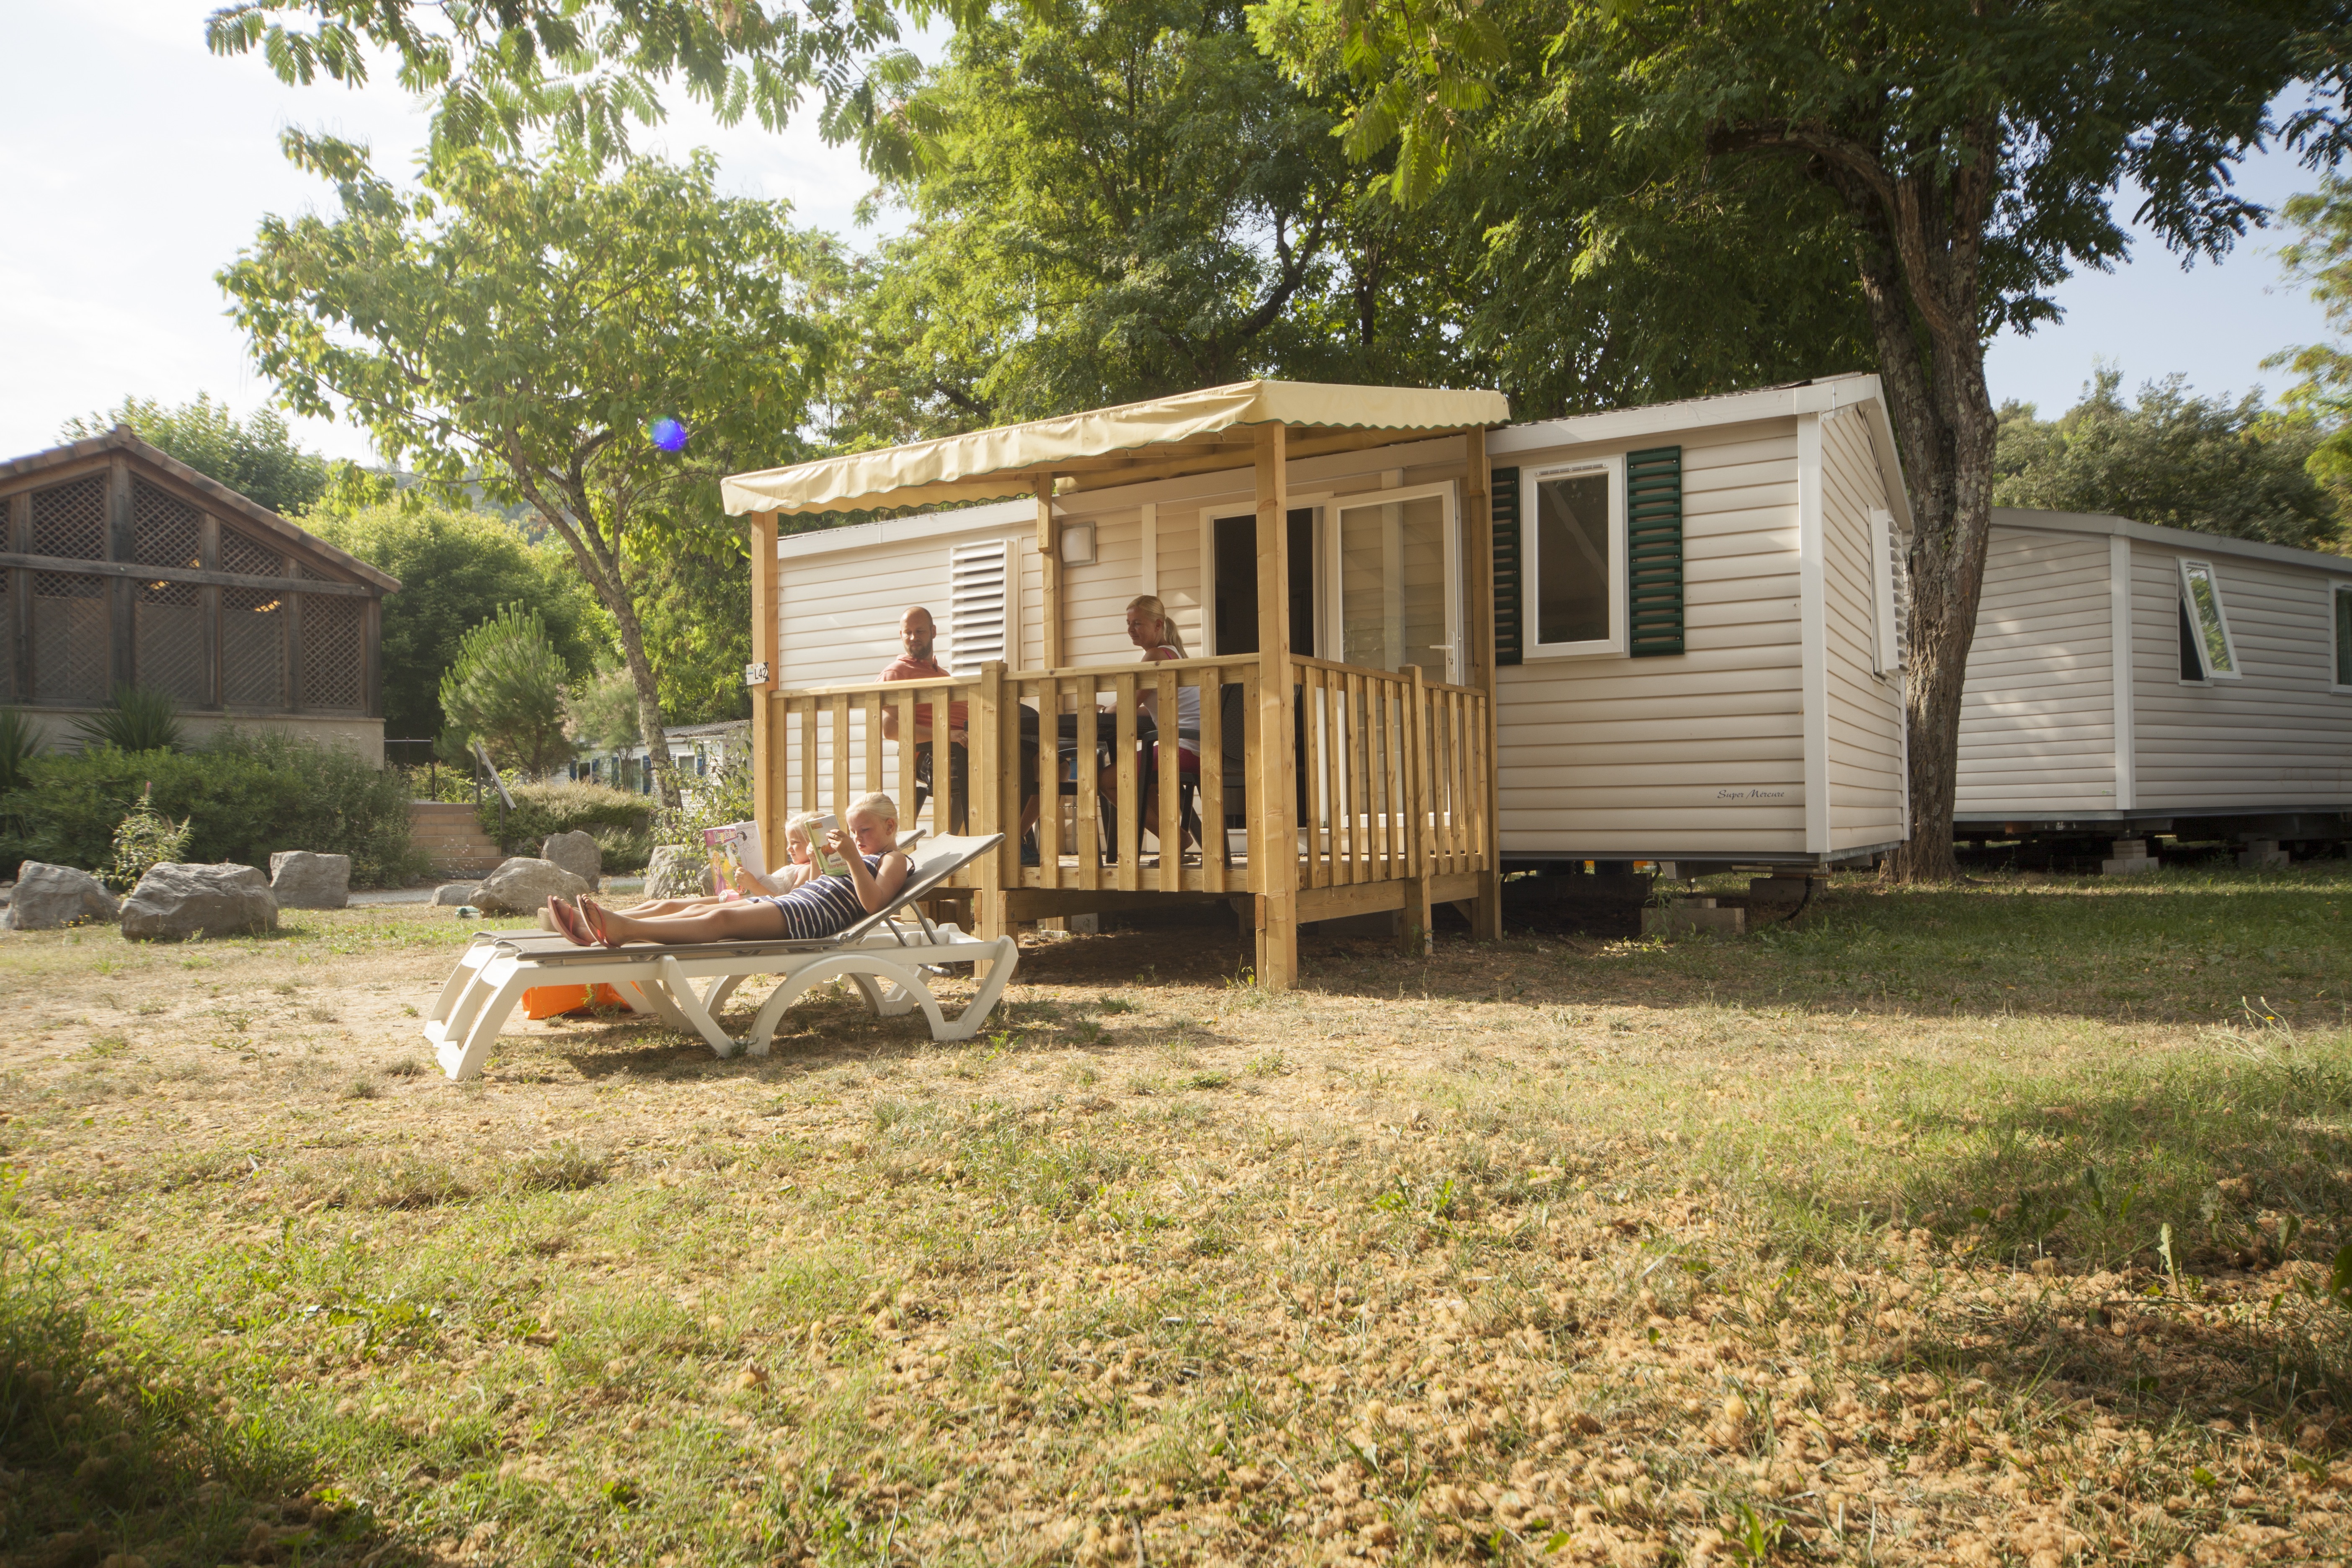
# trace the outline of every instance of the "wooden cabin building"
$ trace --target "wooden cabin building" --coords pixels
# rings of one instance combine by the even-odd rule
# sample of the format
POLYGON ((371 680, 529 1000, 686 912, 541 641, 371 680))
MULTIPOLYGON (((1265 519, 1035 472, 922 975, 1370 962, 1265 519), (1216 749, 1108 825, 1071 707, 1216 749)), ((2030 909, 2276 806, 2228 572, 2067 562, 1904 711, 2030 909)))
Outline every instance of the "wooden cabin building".
POLYGON ((969 879, 979 927, 1180 900, 1233 900, 1258 931, 1261 982, 1288 984, 1300 923, 1391 910, 1417 951, 1434 901, 1461 901, 1479 933, 1496 932, 1504 870, 1637 860, 1815 868, 1869 859, 1906 834, 1898 569, 1909 519, 1875 377, 1855 377, 1513 427, 1498 394, 1255 383, 729 479, 726 506, 754 520, 755 774, 763 825, 882 787, 912 807, 925 769, 915 713, 961 702, 970 714, 968 803, 930 797, 929 820, 1008 834, 997 859, 969 879), (937 687, 878 682, 907 605, 931 609, 950 681, 937 687), (1203 828, 1181 859, 1147 855, 1137 788, 1155 766, 1159 798, 1188 797, 1203 828), (1145 666, 1127 637, 1122 610, 1140 594, 1162 599, 1190 658, 1145 666), (1177 750, 1136 745, 1142 710, 1196 713, 1197 781, 1180 775, 1177 750), (779 532, 780 516, 950 507, 817 531, 779 532), (1039 799, 1034 864, 1017 844, 1024 795, 1039 799))
POLYGON ((174 698, 193 740, 226 727, 278 731, 350 748, 380 764, 383 754, 381 650, 382 599, 400 584, 117 426, 106 435, 0 464, 0 702, 29 713, 52 744, 72 743, 71 720, 105 706, 118 687, 152 687, 174 698))

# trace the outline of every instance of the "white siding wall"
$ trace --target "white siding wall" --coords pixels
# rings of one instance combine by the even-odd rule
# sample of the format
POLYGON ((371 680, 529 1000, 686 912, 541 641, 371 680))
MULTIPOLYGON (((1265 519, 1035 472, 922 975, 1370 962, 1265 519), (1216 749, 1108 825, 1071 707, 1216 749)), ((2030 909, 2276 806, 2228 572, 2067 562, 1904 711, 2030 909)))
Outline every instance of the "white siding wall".
POLYGON ((1876 632, 1871 512, 1887 505, 1884 479, 1870 447, 1867 408, 1853 408, 1822 417, 1824 577, 1831 849, 1837 851, 1899 842, 1907 835, 1904 809, 1902 688, 1898 678, 1874 672, 1874 641, 1876 632))
MULTIPOLYGON (((1502 846, 1506 855, 1573 851, 1592 857, 1801 854, 1804 849, 1802 739, 1799 642, 1798 484, 1795 419, 1788 418, 1571 449, 1577 458, 1676 443, 1684 447, 1685 655, 1647 658, 1538 659, 1499 670, 1497 715, 1502 846)), ((1514 454, 1523 474, 1569 451, 1514 454)))
MULTIPOLYGON (((2106 537, 2040 532, 1995 525, 1990 539, 1982 595, 1963 691, 1956 812, 1960 816, 2116 811, 2109 549, 2106 537)), ((2173 647, 2168 625, 2164 647, 2173 647)))
MULTIPOLYGON (((1066 658, 1071 666, 1117 663, 1139 660, 1140 656, 1128 638, 1125 627, 1125 605, 1140 592, 1140 531, 1139 509, 1131 505, 1091 518, 1097 530, 1097 560, 1095 564, 1064 568, 1064 629, 1066 658)), ((1066 506, 1063 510, 1066 520, 1074 513, 1066 506)))
POLYGON ((2329 593, 2330 575, 2310 568, 2133 541, 2131 547, 2137 809, 2157 811, 2352 806, 2352 696, 2330 691, 2332 648, 2329 593), (2179 570, 2175 562, 2184 557, 2211 562, 2243 678, 2200 685, 2180 682, 2178 647, 2179 570))
POLYGON ((1206 647, 1203 617, 1199 511, 1190 507, 1161 506, 1157 518, 1159 595, 1182 635, 1186 650, 1196 657, 1204 654, 1206 647))

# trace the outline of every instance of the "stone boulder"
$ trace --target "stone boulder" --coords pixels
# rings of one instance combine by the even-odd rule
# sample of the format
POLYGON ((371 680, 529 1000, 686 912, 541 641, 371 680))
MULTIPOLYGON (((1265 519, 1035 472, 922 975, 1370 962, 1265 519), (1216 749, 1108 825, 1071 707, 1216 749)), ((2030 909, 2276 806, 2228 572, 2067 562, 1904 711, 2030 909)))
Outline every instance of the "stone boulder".
POLYGON ((5 922, 8 929, 27 931, 58 929, 78 924, 116 920, 119 902, 92 874, 74 868, 28 860, 22 864, 5 922))
POLYGON ((647 900, 699 897, 711 892, 708 855, 692 846, 666 846, 654 848, 646 871, 644 893, 647 900))
POLYGON ((549 837, 543 843, 541 858, 583 879, 593 891, 599 886, 602 871, 602 847, 593 836, 583 831, 574 830, 549 837))
POLYGON ((301 851, 279 851, 270 857, 270 889, 280 909, 342 909, 348 907, 351 861, 348 856, 301 851))
POLYGON ((543 908, 549 897, 571 899, 585 895, 592 889, 584 879, 544 858, 515 857, 505 861, 478 887, 474 902, 488 913, 533 914, 543 908))
POLYGON ((458 907, 475 904, 478 894, 478 884, 470 882, 443 884, 436 889, 431 903, 435 907, 458 907))
POLYGON ((256 868, 232 864, 165 863, 155 866, 142 879, 121 907, 122 931, 126 938, 164 941, 257 934, 277 930, 278 906, 262 872, 256 868))

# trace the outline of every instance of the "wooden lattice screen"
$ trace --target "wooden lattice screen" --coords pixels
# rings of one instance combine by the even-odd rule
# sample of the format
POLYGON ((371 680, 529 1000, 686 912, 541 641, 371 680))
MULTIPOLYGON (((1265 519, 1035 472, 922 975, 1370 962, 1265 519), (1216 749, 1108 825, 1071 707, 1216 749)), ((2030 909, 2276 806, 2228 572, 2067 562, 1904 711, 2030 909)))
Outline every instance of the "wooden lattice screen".
MULTIPOLYGON (((234 708, 281 710, 287 707, 286 653, 286 610, 283 596, 273 590, 229 587, 222 589, 224 705, 234 708)), ((223 532, 224 555, 230 536, 223 532)))
POLYGON ((284 555, 236 531, 226 528, 220 533, 220 569, 227 572, 256 576, 282 577, 287 574, 284 555))
POLYGON ((305 709, 360 709, 362 703, 362 601, 356 598, 307 594, 302 596, 302 704, 305 709))
POLYGON ((39 571, 33 574, 32 635, 34 698, 42 703, 92 704, 103 702, 110 694, 110 650, 111 616, 103 576, 39 571))
POLYGON ((134 663, 138 683, 168 692, 185 707, 211 706, 209 661, 205 658, 204 629, 205 614, 200 590, 194 584, 176 582, 151 582, 139 585, 134 611, 134 663))
POLYGON ((195 508, 141 480, 134 480, 132 492, 133 560, 140 564, 202 568, 202 517, 195 508))
POLYGON ((0 702, 14 703, 19 700, 16 685, 16 674, 14 578, 8 570, 0 569, 0 702))
POLYGON ((106 521, 108 479, 102 473, 36 492, 30 498, 33 554, 73 560, 103 560, 109 558, 106 521))

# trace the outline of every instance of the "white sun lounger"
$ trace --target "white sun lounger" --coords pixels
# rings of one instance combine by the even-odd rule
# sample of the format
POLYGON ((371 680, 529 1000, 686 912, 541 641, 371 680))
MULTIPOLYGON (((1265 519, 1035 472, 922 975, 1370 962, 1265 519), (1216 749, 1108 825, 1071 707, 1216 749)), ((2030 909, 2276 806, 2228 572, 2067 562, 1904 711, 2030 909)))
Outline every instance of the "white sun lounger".
POLYGON ((893 904, 833 937, 813 941, 761 940, 672 945, 578 946, 562 935, 535 931, 479 931, 464 952, 429 1014, 424 1032, 449 1079, 478 1076, 500 1029, 526 989, 540 985, 611 985, 634 1012, 657 1014, 679 1032, 698 1034, 719 1058, 765 1055, 784 1009, 812 987, 838 978, 854 982, 877 1016, 895 1016, 920 1007, 938 1042, 972 1038, 995 1005, 1018 963, 1018 946, 1011 936, 984 941, 931 921, 913 906, 967 864, 1003 842, 998 835, 933 837, 911 852, 908 878, 893 904), (717 1013, 743 979, 756 973, 782 977, 742 1037, 730 1037, 717 1022, 717 1013), (946 1016, 923 976, 975 962, 992 966, 977 994, 952 1020, 946 1016))

